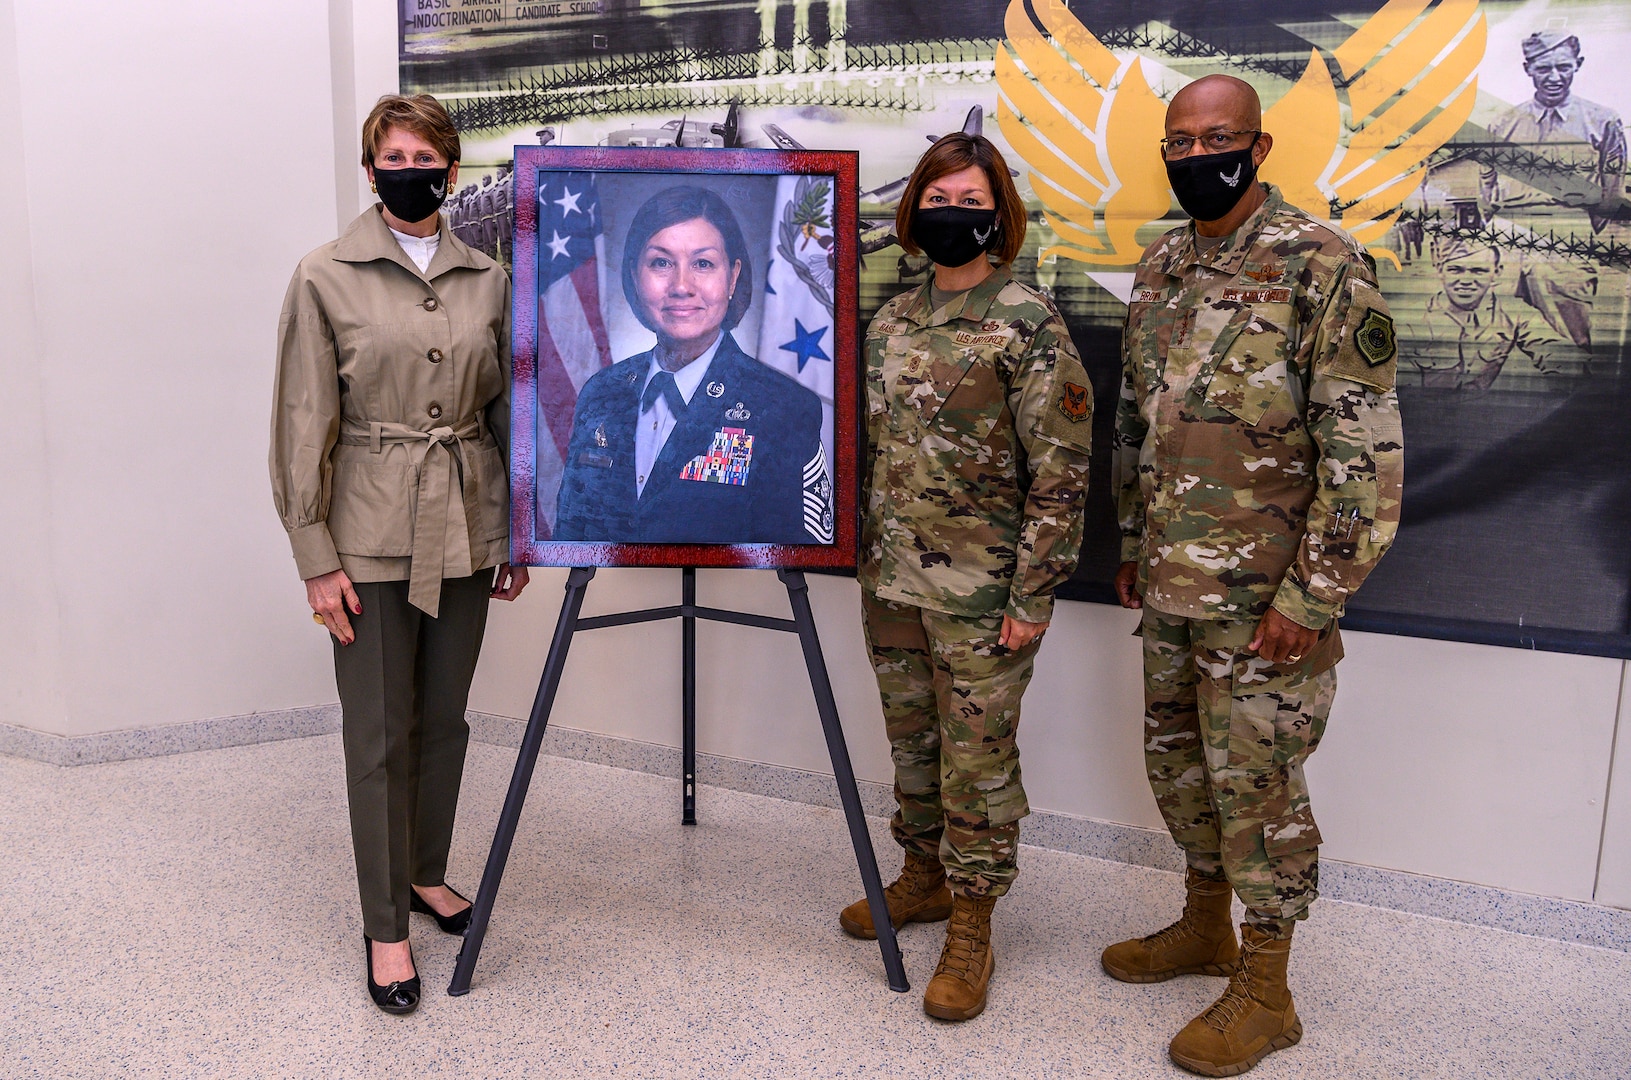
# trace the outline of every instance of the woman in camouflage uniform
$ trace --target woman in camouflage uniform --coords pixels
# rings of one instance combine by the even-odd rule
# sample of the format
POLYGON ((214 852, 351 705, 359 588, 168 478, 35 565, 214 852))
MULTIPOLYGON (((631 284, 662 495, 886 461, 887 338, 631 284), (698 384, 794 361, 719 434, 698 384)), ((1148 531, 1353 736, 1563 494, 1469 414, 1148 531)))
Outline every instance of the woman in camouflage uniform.
MULTIPOLYGON (((1063 321, 1049 299, 1012 277, 1008 265, 1024 244, 1025 212, 1000 152, 982 136, 957 133, 940 138, 918 163, 902 196, 895 229, 906 252, 927 254, 935 263, 930 281, 885 303, 870 326, 865 345, 869 454, 861 580, 864 626, 892 746, 898 806, 891 831, 906 853, 905 870, 885 892, 893 925, 950 918, 946 943, 924 1000, 927 1013, 947 1020, 969 1019, 983 1011, 992 966, 990 910, 1015 878, 1018 822, 1029 810, 1021 782, 1015 737, 1021 696, 1030 678, 1040 636, 1052 615, 1052 592, 1074 569, 1082 534, 1093 407, 1090 386, 1063 321)), ((853 936, 876 937, 864 899, 843 911, 840 925, 853 936)))

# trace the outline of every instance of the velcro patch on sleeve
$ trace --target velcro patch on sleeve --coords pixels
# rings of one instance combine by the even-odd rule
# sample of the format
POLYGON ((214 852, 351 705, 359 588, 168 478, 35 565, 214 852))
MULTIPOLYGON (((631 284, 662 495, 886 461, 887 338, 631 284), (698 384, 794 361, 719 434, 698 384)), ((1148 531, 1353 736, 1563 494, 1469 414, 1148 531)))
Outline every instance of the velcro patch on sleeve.
POLYGON ((1322 370, 1323 374, 1353 381, 1379 392, 1391 390, 1396 385, 1397 338, 1394 323, 1385 301, 1375 286, 1350 277, 1348 284, 1350 297, 1345 321, 1337 336, 1335 353, 1322 370))
POLYGON ((1081 368, 1068 354, 1061 354, 1058 359, 1061 369, 1069 368, 1072 378, 1056 378, 1035 421, 1036 434, 1047 441, 1086 452, 1091 450, 1092 441, 1094 401, 1092 387, 1081 368))
POLYGON ((1058 408, 1071 422, 1079 422, 1089 419, 1091 415, 1091 390, 1086 386, 1064 380, 1058 402, 1058 408))

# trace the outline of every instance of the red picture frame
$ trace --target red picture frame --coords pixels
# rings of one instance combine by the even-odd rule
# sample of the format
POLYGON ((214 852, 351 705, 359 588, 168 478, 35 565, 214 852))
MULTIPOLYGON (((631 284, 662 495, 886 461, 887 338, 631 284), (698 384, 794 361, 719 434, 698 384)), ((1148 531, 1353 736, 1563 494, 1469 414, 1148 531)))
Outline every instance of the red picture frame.
MULTIPOLYGON (((521 566, 853 568, 857 560, 859 487, 858 164, 855 152, 804 150, 523 146, 515 149, 512 325, 511 562, 521 566), (614 355, 618 319, 632 327, 618 269, 597 245, 623 242, 615 230, 628 228, 629 208, 616 205, 616 191, 634 191, 643 182, 663 175, 679 183, 721 186, 738 213, 784 177, 831 179, 830 233, 804 226, 795 246, 814 235, 830 252, 831 356, 827 357, 801 320, 785 351, 795 349, 800 374, 808 364, 831 363, 831 400, 826 402, 832 511, 830 543, 680 543, 556 538, 551 510, 569 455, 571 433, 562 431, 568 398, 575 409, 583 377, 626 357, 614 355), (548 186, 567 173, 596 182, 594 212, 617 226, 594 223, 597 265, 585 271, 581 257, 570 285, 552 269, 554 254, 570 250, 555 209, 545 205, 551 236, 540 238, 540 192, 562 196, 545 203, 581 210, 582 195, 567 181, 558 193, 548 186), (595 299, 570 308, 570 334, 549 325, 563 295, 571 306, 591 295, 596 279, 608 283, 595 299), (540 273, 540 246, 552 255, 540 273)), ((767 234, 745 227, 742 235, 751 249, 773 253, 754 273, 753 289, 764 290, 769 282, 778 223, 759 215, 767 234)), ((760 332, 772 334, 785 303, 756 298, 760 332)), ((577 252, 589 251, 580 221, 577 252)))

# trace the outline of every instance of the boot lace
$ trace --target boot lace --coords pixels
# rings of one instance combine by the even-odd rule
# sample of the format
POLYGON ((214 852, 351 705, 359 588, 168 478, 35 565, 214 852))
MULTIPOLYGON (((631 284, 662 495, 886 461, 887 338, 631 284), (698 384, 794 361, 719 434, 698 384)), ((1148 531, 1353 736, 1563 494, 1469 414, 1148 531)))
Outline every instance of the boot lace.
POLYGON ((983 943, 976 924, 970 919, 961 918, 961 912, 955 912, 948 928, 948 935, 935 974, 950 974, 966 982, 972 982, 976 948, 983 943))
POLYGON ((907 867, 895 881, 885 888, 886 903, 901 905, 917 900, 929 895, 939 888, 941 881, 933 874, 914 873, 911 867, 907 867))
POLYGON ((1177 941, 1195 932, 1191 911, 1187 907, 1179 919, 1163 929, 1141 939, 1142 943, 1155 949, 1177 941))
POLYGON ((1221 1032, 1229 1030, 1256 1004, 1238 975, 1231 978, 1228 986, 1224 993, 1203 1015, 1204 1022, 1221 1032))
POLYGON ((1237 973, 1231 977, 1225 992, 1203 1015, 1204 1022, 1220 1031, 1227 1031, 1245 1014, 1260 1004, 1250 992, 1253 965, 1257 955, 1266 947, 1271 939, 1255 941, 1247 937, 1241 944, 1241 966, 1237 973))

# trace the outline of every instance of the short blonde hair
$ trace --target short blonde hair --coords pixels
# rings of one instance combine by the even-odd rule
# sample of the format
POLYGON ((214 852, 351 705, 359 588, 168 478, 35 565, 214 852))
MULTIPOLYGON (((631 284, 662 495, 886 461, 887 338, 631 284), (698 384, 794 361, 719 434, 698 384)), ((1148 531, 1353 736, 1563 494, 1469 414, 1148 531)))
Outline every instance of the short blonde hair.
POLYGON ((955 132, 938 139, 917 163, 898 204, 895 230, 900 246, 910 254, 921 254, 911 235, 912 226, 924 189, 941 178, 977 164, 986 174, 1001 227, 996 249, 990 252, 1002 265, 1011 262, 1023 247, 1027 222, 1025 210, 1002 154, 989 140, 980 135, 955 132))
POLYGON ((459 134, 445 109, 437 99, 427 94, 408 96, 397 94, 381 96, 364 122, 362 130, 362 165, 373 166, 375 155, 388 130, 396 128, 409 132, 425 140, 452 165, 461 159, 461 146, 459 134))

